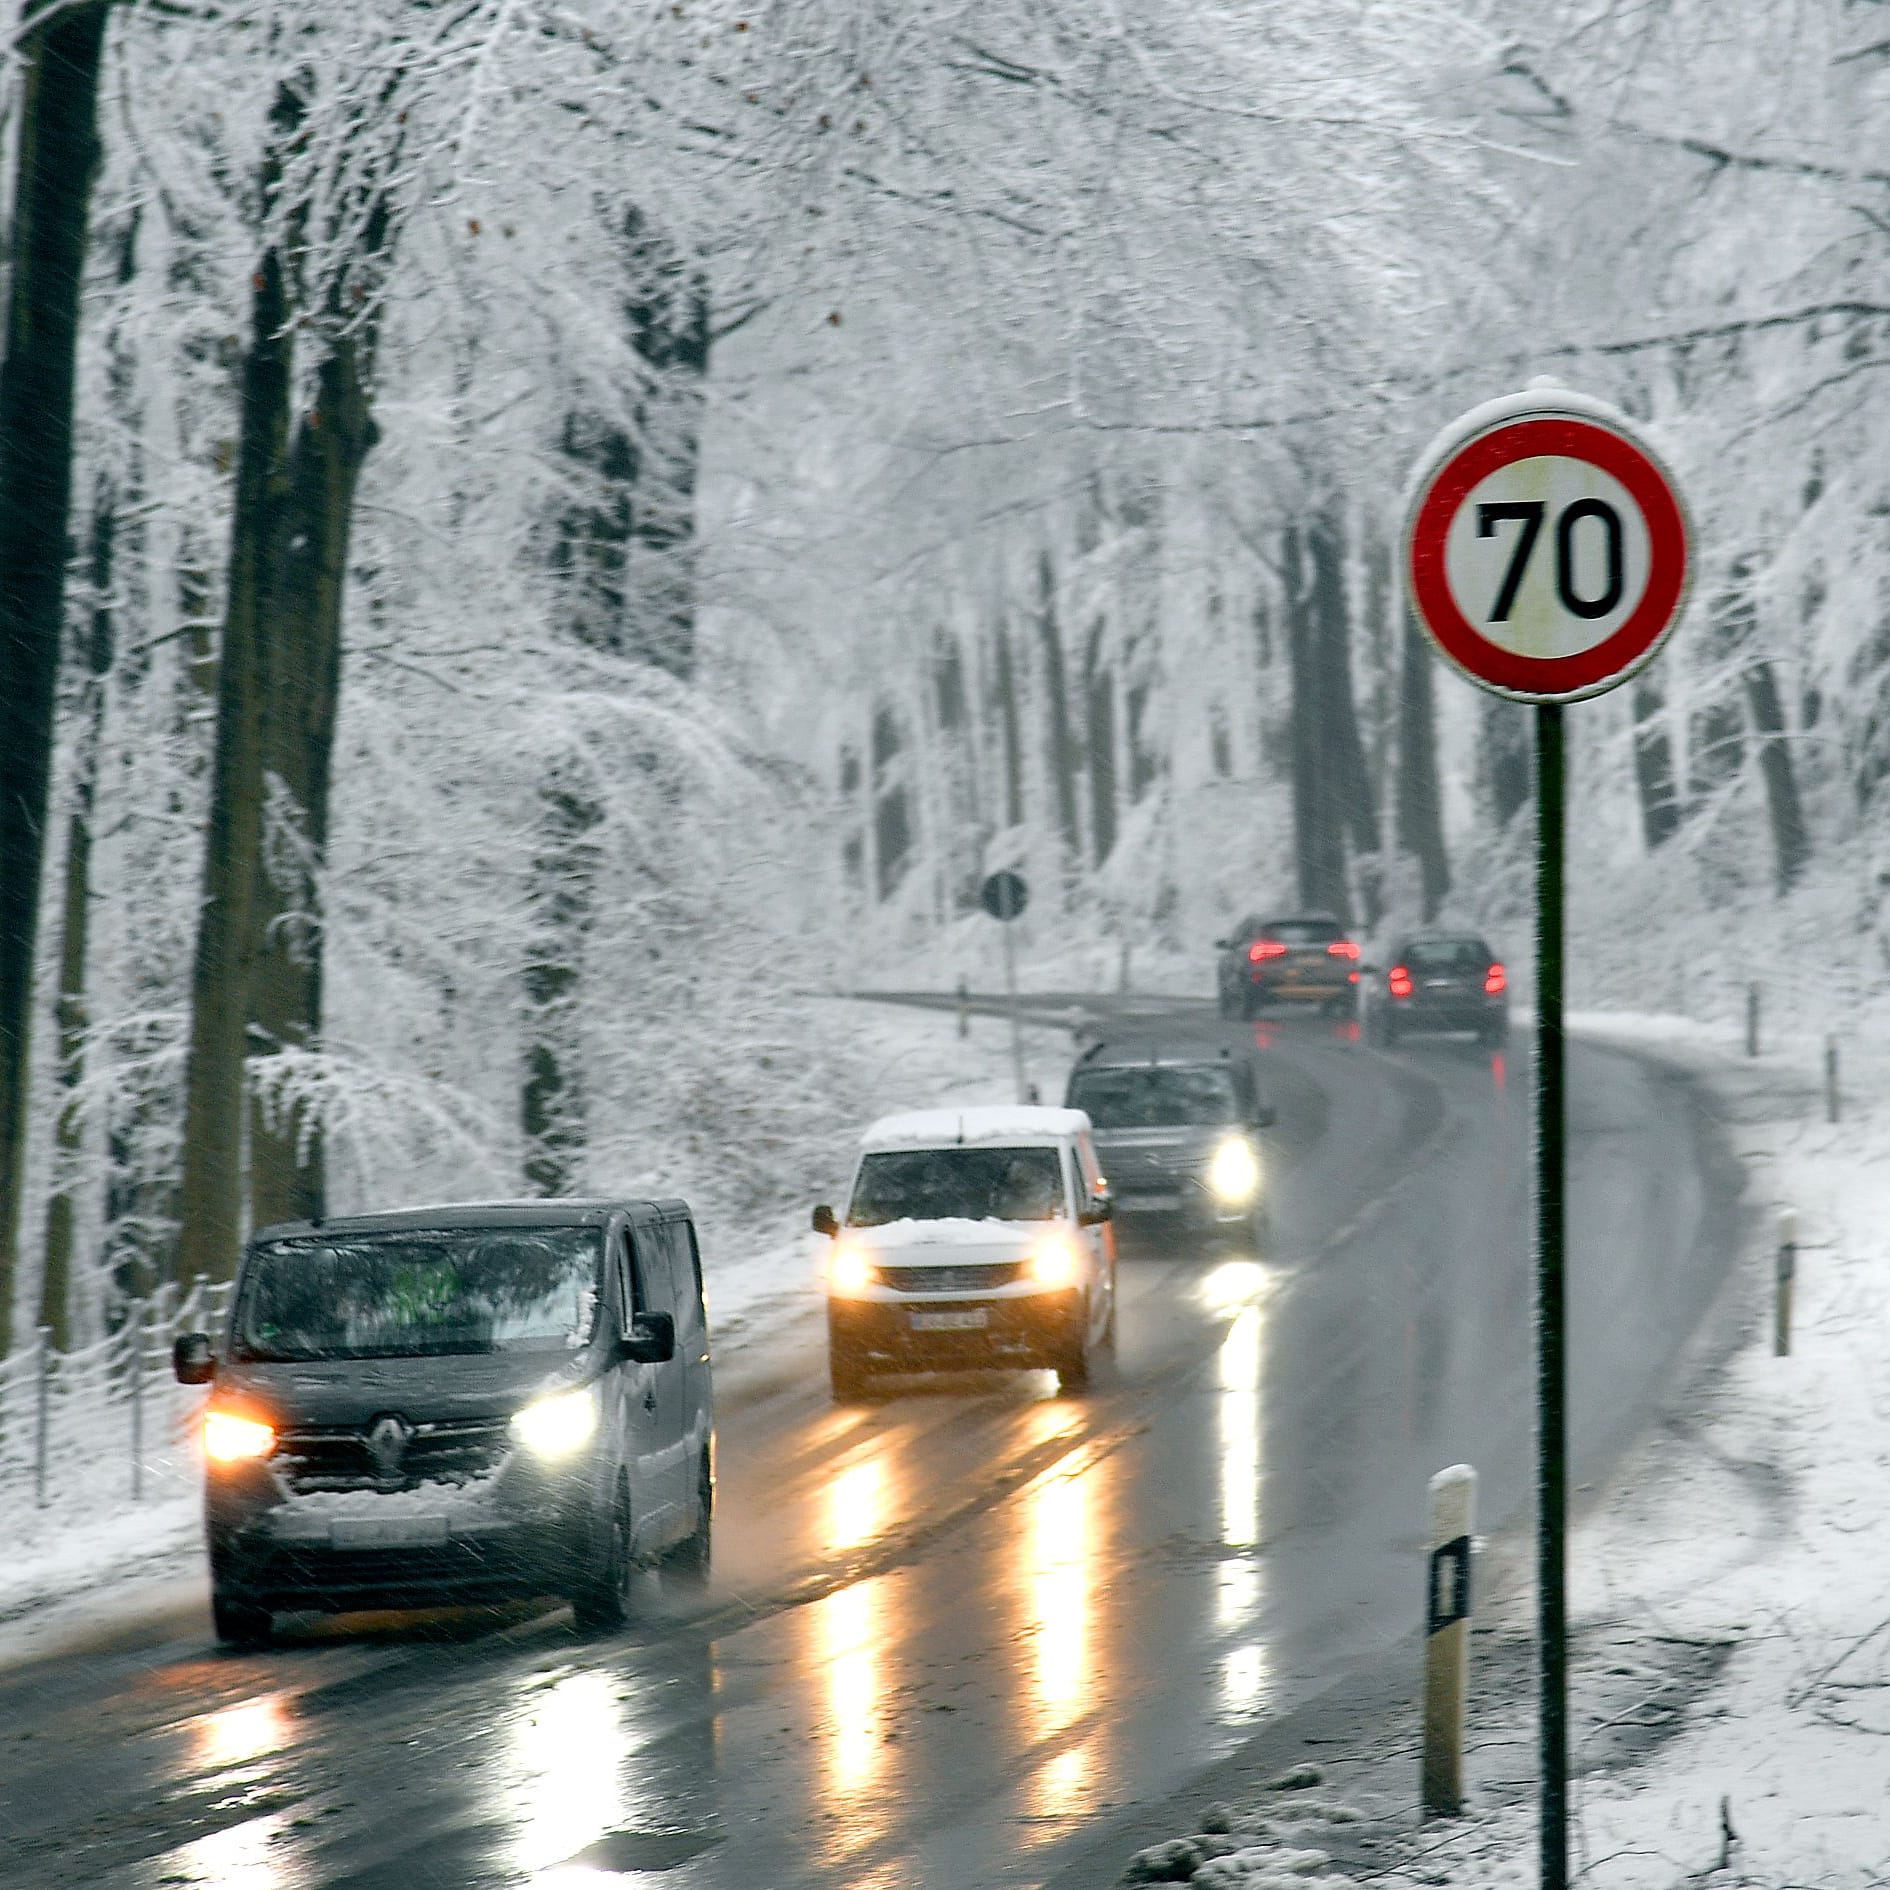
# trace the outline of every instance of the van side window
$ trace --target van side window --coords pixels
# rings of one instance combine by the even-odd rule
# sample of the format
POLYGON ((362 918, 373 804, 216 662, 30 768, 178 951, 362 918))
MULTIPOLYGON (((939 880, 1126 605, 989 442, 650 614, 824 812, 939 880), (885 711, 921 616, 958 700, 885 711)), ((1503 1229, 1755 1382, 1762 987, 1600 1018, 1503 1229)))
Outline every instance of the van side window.
POLYGON ((688 1222, 676 1221, 666 1225, 663 1231, 666 1237, 679 1330, 695 1331, 704 1325, 700 1286, 699 1263, 695 1250, 694 1230, 688 1222))
POLYGON ((629 1257, 629 1232, 627 1226, 618 1229, 611 1239, 608 1251, 608 1265, 612 1275, 618 1315, 626 1329, 637 1303, 629 1257))
POLYGON ((662 1227, 645 1225, 635 1229, 632 1238, 637 1292, 635 1304, 638 1311, 676 1312, 666 1248, 665 1231, 662 1227))

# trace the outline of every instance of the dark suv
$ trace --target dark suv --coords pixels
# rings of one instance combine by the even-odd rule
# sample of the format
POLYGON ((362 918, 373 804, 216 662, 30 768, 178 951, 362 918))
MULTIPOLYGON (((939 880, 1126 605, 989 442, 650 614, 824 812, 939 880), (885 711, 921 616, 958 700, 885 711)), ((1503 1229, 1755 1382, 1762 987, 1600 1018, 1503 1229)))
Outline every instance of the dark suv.
POLYGON ((1094 1145, 1122 1221, 1166 1216, 1192 1230, 1259 1242, 1268 1230, 1268 1187, 1257 1131, 1272 1124, 1275 1112, 1258 1098, 1250 1058, 1106 1042, 1091 1048, 1073 1069, 1066 1090, 1066 1105, 1089 1114, 1094 1145))
POLYGON ((698 1241, 684 1202, 529 1202, 431 1208, 270 1227, 252 1237, 241 1260, 222 1345, 201 1333, 178 1338, 173 1359, 179 1379, 212 1387, 203 1416, 207 1534, 217 1636, 236 1645, 266 1640, 273 1610, 416 1606, 542 1594, 569 1597, 585 1631, 613 1628, 625 1620, 634 1570, 659 1559, 694 1579, 707 1575, 713 1502, 712 1383, 698 1241))
POLYGON ((1328 913, 1313 912, 1269 918, 1251 917, 1215 945, 1222 955, 1217 963, 1218 1006, 1223 1017, 1251 1018, 1267 1004, 1276 1001, 1315 1004, 1333 1013, 1356 1014, 1361 950, 1339 919, 1328 913))
POLYGON ((1430 933, 1399 938, 1388 953, 1382 985, 1374 985, 1370 1019, 1371 1035, 1387 1046, 1416 1031, 1470 1031, 1486 1044, 1500 1045, 1507 1037, 1509 998, 1507 970, 1479 935, 1430 933))

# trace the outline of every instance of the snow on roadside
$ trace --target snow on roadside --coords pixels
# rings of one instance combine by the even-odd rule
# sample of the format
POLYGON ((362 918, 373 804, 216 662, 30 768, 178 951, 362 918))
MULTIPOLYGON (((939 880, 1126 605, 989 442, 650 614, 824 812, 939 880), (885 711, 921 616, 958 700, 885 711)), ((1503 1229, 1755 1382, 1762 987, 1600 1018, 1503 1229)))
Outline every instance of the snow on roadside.
MULTIPOLYGON (((1687 1378, 1688 1398, 1635 1447, 1574 1529, 1571 1547, 1571 1725, 1577 1773, 1571 1868, 1584 1890, 1853 1889, 1883 1884, 1890 1842, 1890 1618, 1883 1573, 1890 1551, 1883 1493, 1890 1460, 1890 1164, 1879 1131, 1890 1083, 1890 1034, 1858 1018, 1843 1040, 1843 1121, 1827 1124, 1821 1081, 1825 1038, 1809 1033, 1772 1038, 1763 1057, 1743 1059, 1729 1033, 1675 1018, 1593 1014, 1570 1021, 1583 1036, 1653 1051, 1707 1088, 1748 1171, 1748 1197, 1762 1212, 1731 1289, 1740 1338, 1731 1358, 1704 1357, 1687 1378), (1773 1210, 1796 1210, 1799 1242, 1792 1356, 1772 1356, 1773 1210)), ((1319 1868, 1379 1890, 1522 1890, 1537 1883, 1531 1594, 1522 1586, 1480 1609, 1471 1710, 1470 1813, 1457 1821, 1415 1822, 1416 1725, 1388 1729, 1344 1758, 1348 1795, 1365 1807, 1343 1857, 1319 1868)), ((1198 1835, 1131 1859, 1121 1881, 1237 1882, 1198 1835)), ((1232 1823, 1270 1819, 1266 1787, 1232 1823)), ((1263 1848, 1250 1859, 1255 1881, 1268 1882, 1263 1848)))
MULTIPOLYGON (((1622 1711, 1655 1735, 1640 1762, 1591 1771, 1581 1790, 1574 1860, 1590 1890, 1669 1890, 1682 1884, 1862 1886, 1881 1883, 1890 1840, 1890 1620, 1883 1594, 1890 1540, 1882 1496, 1890 1457, 1890 1372, 1882 1337, 1890 1310, 1890 1180, 1877 1119, 1890 1079, 1881 1033, 1855 1029, 1843 1045, 1848 1097, 1840 1124, 1825 1122, 1819 1038, 1783 1037, 1756 1061, 1727 1056, 1723 1036, 1666 1019, 1583 1019, 1591 1034, 1650 1045, 1709 1084, 1749 1171, 1754 1203, 1797 1211, 1799 1243, 1792 1356, 1773 1357, 1771 1342, 1772 1217, 1767 1214, 1748 1258, 1746 1341, 1709 1386, 1704 1403, 1637 1450, 1600 1510, 1577 1530, 1571 1561, 1571 1604, 1581 1637, 1608 1640, 1618 1664, 1633 1664, 1632 1645, 1723 1649, 1717 1684, 1662 1725, 1673 1683, 1648 1661, 1654 1681, 1622 1711)), ((1534 1882, 1532 1813, 1526 1802, 1463 1832, 1476 1861, 1447 1881, 1495 1885, 1534 1882)), ((1447 1850, 1428 1862, 1449 1872, 1447 1850)))

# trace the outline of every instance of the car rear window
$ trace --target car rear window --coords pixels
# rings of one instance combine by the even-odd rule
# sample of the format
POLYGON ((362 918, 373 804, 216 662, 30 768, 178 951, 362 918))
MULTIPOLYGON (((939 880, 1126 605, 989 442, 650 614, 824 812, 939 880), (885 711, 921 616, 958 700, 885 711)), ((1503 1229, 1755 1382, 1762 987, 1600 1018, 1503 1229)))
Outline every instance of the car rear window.
POLYGON ((1343 927, 1337 921, 1310 919, 1285 919, 1271 922, 1262 928, 1262 936, 1290 945, 1307 944, 1321 944, 1342 939, 1345 935, 1343 927))
POLYGON ((864 1157, 847 1216, 852 1225, 873 1226, 900 1220, 984 1219, 1039 1220, 1055 1218, 1064 1211, 1064 1192, 1059 1151, 1054 1147, 953 1146, 873 1152, 864 1157))
POLYGON ((1493 961, 1487 946, 1479 939, 1428 939, 1410 941, 1401 956, 1404 963, 1416 974, 1442 976, 1457 973, 1483 973, 1493 961))

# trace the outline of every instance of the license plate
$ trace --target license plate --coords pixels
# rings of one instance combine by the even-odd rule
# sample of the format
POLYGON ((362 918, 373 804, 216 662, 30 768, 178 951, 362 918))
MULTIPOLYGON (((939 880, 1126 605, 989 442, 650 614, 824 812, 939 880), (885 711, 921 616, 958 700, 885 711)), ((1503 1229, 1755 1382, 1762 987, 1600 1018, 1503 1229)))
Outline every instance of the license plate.
POLYGON ((336 1549, 357 1549, 441 1545, 448 1541, 448 1525, 445 1515, 419 1515, 377 1518, 338 1518, 331 1523, 331 1542, 336 1549))
POLYGON ((956 1331, 985 1329, 988 1324, 988 1310, 984 1308, 960 1309, 932 1311, 915 1311, 910 1314, 911 1331, 956 1331))
POLYGON ((1182 1206, 1182 1195, 1178 1192, 1141 1192, 1137 1193, 1123 1193, 1117 1197, 1118 1212, 1174 1212, 1182 1206))

